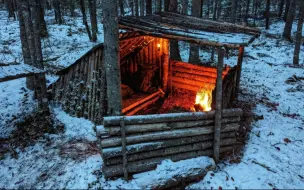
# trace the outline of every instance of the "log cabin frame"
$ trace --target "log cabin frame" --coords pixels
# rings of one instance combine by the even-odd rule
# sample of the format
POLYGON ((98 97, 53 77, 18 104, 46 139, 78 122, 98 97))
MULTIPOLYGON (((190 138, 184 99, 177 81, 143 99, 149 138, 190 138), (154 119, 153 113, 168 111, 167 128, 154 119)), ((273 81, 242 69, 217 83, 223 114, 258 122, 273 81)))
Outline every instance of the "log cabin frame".
POLYGON ((242 110, 233 108, 227 109, 227 105, 223 104, 223 91, 226 85, 222 76, 228 73, 229 68, 224 67, 224 57, 227 51, 231 49, 239 51, 237 65, 232 76, 233 86, 229 91, 232 97, 227 98, 232 101, 237 97, 241 76, 241 70, 245 47, 254 41, 261 33, 258 29, 227 23, 222 23, 189 16, 166 12, 142 17, 125 17, 119 18, 120 34, 120 61, 122 77, 124 79, 124 72, 128 73, 137 70, 138 62, 159 64, 161 78, 160 90, 151 93, 134 103, 123 107, 122 112, 124 116, 105 116, 106 110, 105 102, 106 98, 105 92, 107 88, 103 60, 103 45, 101 44, 95 47, 67 68, 59 72, 60 78, 51 87, 54 99, 62 104, 65 110, 75 116, 87 118, 103 126, 97 127, 97 134, 100 138, 104 162, 103 171, 106 177, 124 176, 126 180, 129 173, 134 173, 151 170, 164 159, 169 158, 175 161, 200 156, 213 156, 218 163, 220 154, 226 151, 231 151, 231 147, 236 140, 234 131, 238 128, 242 110), (202 83, 209 78, 195 76, 209 70, 208 77, 213 76, 216 89, 214 110, 207 112, 134 116, 139 110, 155 102, 164 94, 170 92, 172 87, 183 88, 196 91, 199 87, 186 82, 182 83, 180 79, 187 82, 186 77, 195 77, 202 83), (208 67, 170 60, 169 49, 170 40, 184 41, 196 44, 203 48, 210 47, 217 49, 218 55, 218 62, 217 67, 208 67), (188 73, 179 79, 174 79, 172 71, 182 69, 188 73), (187 148, 190 143, 190 149, 187 153, 187 148))

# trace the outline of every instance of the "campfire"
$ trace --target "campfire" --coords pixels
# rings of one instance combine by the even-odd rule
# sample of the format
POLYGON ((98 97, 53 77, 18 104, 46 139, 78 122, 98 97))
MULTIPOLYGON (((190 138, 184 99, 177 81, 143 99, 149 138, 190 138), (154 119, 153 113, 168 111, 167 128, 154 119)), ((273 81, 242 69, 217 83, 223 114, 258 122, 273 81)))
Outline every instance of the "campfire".
POLYGON ((202 89, 197 92, 195 102, 195 106, 194 106, 196 111, 206 111, 204 112, 210 111, 212 110, 211 106, 212 102, 212 90, 208 89, 202 89))

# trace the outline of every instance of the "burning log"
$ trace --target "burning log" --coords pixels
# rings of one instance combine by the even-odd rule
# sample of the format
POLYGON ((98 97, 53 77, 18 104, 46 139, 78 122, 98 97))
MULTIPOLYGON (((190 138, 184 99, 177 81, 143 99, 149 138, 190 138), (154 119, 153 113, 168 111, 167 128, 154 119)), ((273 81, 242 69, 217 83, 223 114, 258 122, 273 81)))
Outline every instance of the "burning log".
MULTIPOLYGON (((185 160, 186 159, 193 158, 201 156, 210 156, 214 153, 212 149, 209 149, 205 150, 195 151, 183 153, 170 155, 161 157, 151 158, 143 160, 128 163, 127 169, 129 173, 137 173, 141 172, 155 169, 156 166, 166 159, 170 159, 173 161, 185 160)), ((105 166, 102 169, 103 173, 107 178, 112 177, 119 176, 123 174, 123 169, 122 164, 117 164, 119 165, 105 166)), ((233 149, 232 145, 227 147, 222 147, 220 151, 223 153, 227 152, 232 150, 233 149)))
MULTIPOLYGON (((174 146, 155 150, 133 154, 127 156, 127 161, 130 162, 141 160, 142 160, 155 157, 164 156, 181 153, 185 152, 189 152, 209 149, 213 147, 213 141, 212 140, 208 141, 198 142, 196 143, 178 146, 174 146)), ((104 163, 108 166, 112 165, 121 164, 122 162, 122 158, 120 157, 117 157, 109 159, 104 159, 104 163)), ((221 145, 222 147, 235 145, 237 139, 233 138, 228 138, 230 139, 222 139, 221 141, 221 145)))
MULTIPOLYGON (((169 131, 154 132, 141 134, 137 135, 127 136, 126 139, 127 144, 132 144, 145 142, 161 140, 169 139, 174 138, 188 137, 202 135, 208 134, 212 134, 214 131, 214 126, 203 126, 205 127, 196 128, 192 128, 180 129, 169 131)), ((121 137, 109 137, 111 138, 106 138, 101 140, 101 146, 102 148, 113 147, 121 145, 122 141, 121 137)), ((237 131, 239 128, 239 124, 237 123, 232 123, 230 124, 223 124, 222 127, 222 131, 225 132, 237 131)))

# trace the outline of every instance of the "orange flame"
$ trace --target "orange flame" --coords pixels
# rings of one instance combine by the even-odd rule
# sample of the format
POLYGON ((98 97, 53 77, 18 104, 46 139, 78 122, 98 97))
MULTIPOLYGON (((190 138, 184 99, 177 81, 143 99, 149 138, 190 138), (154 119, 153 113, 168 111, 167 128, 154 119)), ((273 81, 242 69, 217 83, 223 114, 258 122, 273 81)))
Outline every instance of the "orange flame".
POLYGON ((195 104, 200 105, 203 109, 203 111, 210 111, 212 110, 211 106, 212 102, 212 91, 208 90, 201 90, 197 93, 196 98, 195 104))

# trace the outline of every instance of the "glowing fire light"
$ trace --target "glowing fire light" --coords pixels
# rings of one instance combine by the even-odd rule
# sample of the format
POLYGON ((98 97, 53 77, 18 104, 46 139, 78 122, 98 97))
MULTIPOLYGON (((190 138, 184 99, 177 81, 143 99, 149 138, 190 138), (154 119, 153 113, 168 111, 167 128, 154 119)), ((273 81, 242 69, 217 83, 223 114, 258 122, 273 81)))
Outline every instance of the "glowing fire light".
POLYGON ((200 105, 204 112, 205 111, 210 111, 212 110, 211 106, 212 102, 212 92, 209 90, 201 90, 197 93, 196 98, 195 104, 198 105, 200 105))
POLYGON ((160 50, 161 44, 159 43, 157 44, 158 50, 159 52, 160 50))

